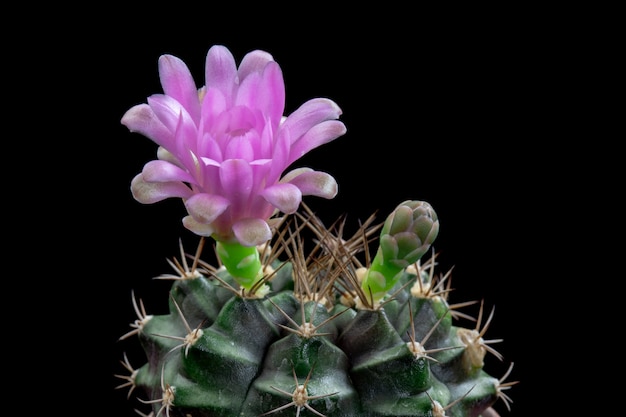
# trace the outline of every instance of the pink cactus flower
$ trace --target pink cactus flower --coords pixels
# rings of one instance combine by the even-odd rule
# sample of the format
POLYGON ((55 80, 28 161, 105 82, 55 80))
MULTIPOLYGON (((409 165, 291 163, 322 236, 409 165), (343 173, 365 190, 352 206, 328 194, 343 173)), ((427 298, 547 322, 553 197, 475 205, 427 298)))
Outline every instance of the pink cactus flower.
POLYGON ((245 246, 258 245, 271 239, 270 219, 279 212, 287 214, 296 212, 305 194, 331 199, 337 194, 337 183, 330 174, 300 167, 284 174, 289 166, 308 152, 343 135, 347 129, 338 119, 342 112, 334 101, 323 98, 310 99, 288 116, 284 117, 285 89, 281 68, 267 52, 256 50, 246 54, 238 67, 231 52, 225 46, 217 45, 209 49, 206 59, 204 86, 198 89, 186 64, 179 58, 169 55, 160 56, 158 63, 159 75, 164 94, 151 95, 145 103, 134 106, 125 113, 120 122, 131 131, 139 133, 155 142, 158 146, 157 160, 149 161, 131 183, 132 196, 139 202, 149 204, 169 198, 182 198, 188 214, 183 219, 184 226, 199 236, 211 236, 219 241, 238 243, 245 246))

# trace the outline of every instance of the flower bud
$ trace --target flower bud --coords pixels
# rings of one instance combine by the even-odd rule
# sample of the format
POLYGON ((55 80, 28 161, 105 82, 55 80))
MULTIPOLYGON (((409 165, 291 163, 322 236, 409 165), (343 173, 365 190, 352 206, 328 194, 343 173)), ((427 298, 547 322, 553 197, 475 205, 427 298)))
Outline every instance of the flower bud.
POLYGON ((379 248, 365 277, 362 282, 361 287, 371 306, 375 306, 394 286, 400 277, 400 273, 409 266, 415 263, 428 251, 438 234, 439 228, 439 222, 436 214, 431 205, 427 202, 412 200, 408 200, 400 204, 396 208, 387 218, 381 230, 379 248))

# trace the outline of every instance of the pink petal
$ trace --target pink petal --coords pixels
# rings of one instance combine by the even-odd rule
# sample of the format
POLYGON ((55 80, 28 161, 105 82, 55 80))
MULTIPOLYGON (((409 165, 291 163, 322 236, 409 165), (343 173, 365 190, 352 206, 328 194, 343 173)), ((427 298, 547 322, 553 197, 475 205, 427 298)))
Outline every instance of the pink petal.
POLYGON ((287 162, 289 159, 291 138, 289 129, 279 129, 278 133, 275 139, 272 156, 273 163, 272 161, 271 171, 267 179, 272 182, 276 181, 282 175, 284 170, 289 166, 287 162))
POLYGON ((171 132, 174 132, 174 143, 167 149, 179 158, 183 163, 189 167, 194 162, 190 157, 190 152, 197 153, 198 131, 195 123, 185 108, 177 101, 169 96, 159 95, 154 95, 148 98, 148 102, 155 114, 171 132))
POLYGON ((277 128, 283 115, 285 108, 285 98, 286 96, 283 75, 282 71, 279 65, 275 63, 268 64, 263 72, 263 88, 265 92, 265 96, 260 98, 262 104, 262 107, 272 122, 276 122, 275 128, 277 128))
POLYGON ((138 201, 144 204, 151 204, 169 198, 175 197, 184 199, 190 197, 193 193, 191 189, 181 182, 146 182, 143 177, 143 174, 137 174, 131 182, 131 191, 134 198, 138 201))
POLYGON ((323 98, 316 98, 306 102, 290 115, 286 119, 280 127, 289 129, 292 140, 295 141, 317 124, 326 120, 337 119, 342 113, 341 109, 331 100, 323 98))
POLYGON ((185 108, 176 100, 171 97, 163 95, 154 95, 148 98, 148 103, 154 112, 156 116, 171 132, 175 132, 182 127, 186 131, 186 135, 194 137, 197 135, 197 128, 193 120, 185 108))
POLYGON ((303 195, 311 195, 329 199, 331 199, 335 197, 338 191, 338 186, 336 180, 330 175, 323 172, 310 170, 305 168, 292 171, 285 176, 280 182, 287 182, 294 185, 299 188, 303 195))
POLYGON ((211 225, 200 223, 195 220, 190 216, 185 216, 182 221, 184 226, 189 230, 200 236, 210 237, 214 233, 214 229, 211 225))
MULTIPOLYGON (((221 164, 220 171, 220 181, 226 196, 235 204, 239 206, 245 204, 251 192, 253 184, 253 173, 252 169, 247 161, 239 159, 226 160, 221 164)), ((232 213, 237 217, 240 213, 232 213)))
POLYGON ((217 142, 210 133, 204 133, 201 141, 198 145, 198 154, 202 155, 201 159, 221 162, 223 159, 223 154, 221 148, 217 142))
POLYGON ((262 192, 262 196, 271 204, 285 214, 290 214, 295 212, 298 208, 302 200, 302 191, 296 186, 289 183, 281 183, 268 187, 262 192))
POLYGON ((293 143, 290 149, 290 155, 287 164, 290 164, 298 159, 311 150, 333 140, 346 133, 346 127, 342 122, 335 120, 329 120, 320 123, 314 126, 308 131, 293 143))
POLYGON ((242 82, 250 73, 262 71, 269 62, 274 61, 272 55, 265 51, 258 50, 254 50, 246 54, 241 61, 238 70, 239 78, 242 82))
POLYGON ((199 126, 199 130, 203 131, 209 131, 213 129, 214 122, 216 117, 226 110, 226 100, 223 93, 216 88, 209 87, 206 90, 202 103, 202 111, 201 123, 199 126))
POLYGON ((129 109, 122 117, 121 122, 126 127, 132 132, 137 132, 150 139, 159 145, 169 149, 173 144, 173 134, 157 117, 148 104, 140 104, 129 109))
POLYGON ((281 178, 281 182, 290 182, 296 177, 304 173, 313 172, 313 169, 306 167, 301 167, 292 170, 288 172, 281 178))
POLYGON ((185 207, 194 220, 200 223, 212 223, 219 215, 223 213, 230 204, 229 200, 221 196, 203 193, 199 193, 192 196, 185 201, 185 207))
POLYGON ((237 92, 237 96, 234 105, 249 108, 255 108, 259 107, 262 108, 262 106, 258 106, 258 97, 262 92, 260 86, 262 80, 260 73, 256 72, 250 74, 241 82, 237 92))
POLYGON ((224 150, 224 159, 243 159, 247 161, 251 161, 255 159, 254 145, 258 140, 258 133, 253 130, 250 130, 243 135, 237 136, 230 139, 224 150))
POLYGON ((189 113, 194 121, 199 121, 200 117, 200 105, 197 88, 191 73, 185 63, 180 59, 171 55, 162 55, 159 59, 158 63, 160 80, 165 94, 172 97, 182 104, 182 105, 189 113))
POLYGON ((207 88, 216 88, 221 91, 226 99, 226 103, 231 104, 235 86, 237 79, 237 70, 235 61, 231 52, 225 47, 221 45, 214 45, 209 50, 207 54, 205 66, 205 80, 207 88))
POLYGON ((271 230, 267 222, 260 219, 249 218, 247 219, 243 219, 238 221, 233 224, 233 231, 235 236, 240 243, 245 246, 256 246, 264 243, 271 239, 272 235, 271 230))
POLYGON ((258 109, 262 112, 266 119, 272 123, 275 129, 278 125, 284 112, 285 100, 285 88, 282 73, 280 67, 274 62, 270 62, 262 73, 253 73, 241 82, 236 99, 236 104, 258 109))
POLYGON ((154 160, 145 164, 142 172, 144 180, 148 182, 167 182, 174 181, 196 183, 196 181, 189 173, 167 161, 158 160, 154 160))

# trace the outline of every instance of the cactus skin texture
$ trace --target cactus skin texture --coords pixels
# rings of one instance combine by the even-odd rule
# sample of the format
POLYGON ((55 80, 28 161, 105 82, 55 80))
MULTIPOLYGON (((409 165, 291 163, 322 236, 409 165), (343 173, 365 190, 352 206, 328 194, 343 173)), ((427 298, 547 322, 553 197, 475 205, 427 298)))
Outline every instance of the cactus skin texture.
POLYGON ((119 387, 129 387, 150 412, 137 411, 139 415, 154 417, 316 416, 341 417, 423 416, 428 417, 475 417, 483 415, 500 398, 509 407, 510 399, 503 391, 513 385, 490 375, 483 369, 485 354, 490 353, 503 358, 481 338, 492 316, 482 325, 482 304, 475 328, 468 329, 454 323, 458 320, 470 317, 457 311, 458 306, 447 304, 451 274, 435 274, 435 254, 426 261, 416 261, 394 276, 393 287, 379 302, 371 303, 361 283, 369 268, 357 259, 364 254, 371 235, 388 227, 372 226, 372 216, 350 240, 341 237, 341 228, 327 229, 310 211, 285 218, 270 244, 258 249, 264 262, 265 283, 271 291, 262 297, 247 297, 224 267, 215 267, 200 260, 200 248, 195 256, 185 255, 181 246, 181 260, 172 264, 179 274, 162 276, 173 280, 169 296, 169 314, 149 316, 133 297, 138 318, 121 340, 137 335, 148 361, 134 370, 126 358, 123 363, 131 373, 119 387), (186 257, 195 260, 189 268, 186 257))

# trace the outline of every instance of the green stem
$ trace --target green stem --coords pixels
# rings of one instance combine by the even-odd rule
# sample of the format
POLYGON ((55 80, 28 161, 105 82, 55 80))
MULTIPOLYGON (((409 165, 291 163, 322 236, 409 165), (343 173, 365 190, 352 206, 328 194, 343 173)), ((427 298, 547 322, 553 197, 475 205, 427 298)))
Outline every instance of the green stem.
POLYGON ((379 249, 376 254, 366 275, 362 282, 361 286, 367 298, 374 304, 378 303, 396 283, 400 276, 400 272, 404 269, 389 262, 384 262, 384 258, 381 250, 379 249))
POLYGON ((263 275, 262 271, 263 267, 258 250, 256 246, 244 246, 238 243, 233 243, 217 241, 216 250, 218 256, 225 267, 238 284, 242 286, 244 289, 249 290, 261 279, 263 275))

